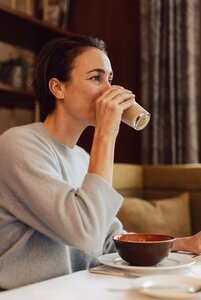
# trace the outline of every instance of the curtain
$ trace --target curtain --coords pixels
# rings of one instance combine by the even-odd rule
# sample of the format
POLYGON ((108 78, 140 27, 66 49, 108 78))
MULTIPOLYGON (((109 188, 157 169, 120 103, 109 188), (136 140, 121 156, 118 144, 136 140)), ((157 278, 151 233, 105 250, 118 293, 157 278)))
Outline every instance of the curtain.
POLYGON ((142 102, 145 108, 150 111, 152 117, 149 124, 142 134, 142 162, 154 164, 194 163, 199 162, 200 156, 201 141, 200 136, 201 127, 200 118, 201 111, 200 96, 201 83, 200 78, 200 60, 201 56, 200 45, 200 0, 140 0, 141 52, 141 74, 142 102))

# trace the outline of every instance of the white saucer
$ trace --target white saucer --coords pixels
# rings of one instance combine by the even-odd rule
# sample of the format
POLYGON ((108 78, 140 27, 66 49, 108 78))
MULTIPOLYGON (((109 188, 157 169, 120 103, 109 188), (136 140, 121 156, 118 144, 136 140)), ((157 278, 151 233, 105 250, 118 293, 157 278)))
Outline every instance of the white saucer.
POLYGON ((117 253, 110 253, 112 254, 107 254, 99 257, 98 259, 100 263, 113 267, 122 269, 127 270, 138 276, 143 275, 156 274, 160 272, 160 271, 177 269, 186 267, 191 265, 195 263, 195 259, 192 258, 187 255, 178 253, 170 253, 168 257, 166 258, 160 263, 154 266, 136 266, 130 265, 122 259, 120 257, 117 253))
POLYGON ((193 299, 201 296, 201 292, 192 293, 187 290, 196 288, 195 289, 201 286, 201 280, 199 279, 188 277, 172 275, 155 275, 153 276, 146 276, 135 279, 132 282, 132 287, 133 291, 162 299, 193 299))

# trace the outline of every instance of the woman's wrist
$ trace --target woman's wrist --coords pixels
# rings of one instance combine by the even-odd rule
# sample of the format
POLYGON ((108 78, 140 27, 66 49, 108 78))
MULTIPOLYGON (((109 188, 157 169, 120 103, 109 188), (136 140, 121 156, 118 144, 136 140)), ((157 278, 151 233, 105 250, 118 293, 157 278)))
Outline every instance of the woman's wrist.
POLYGON ((172 247, 172 251, 187 251, 196 254, 201 254, 201 231, 200 231, 195 234, 191 236, 180 238, 175 239, 175 240, 172 247))
POLYGON ((174 242, 173 243, 172 249, 170 250, 175 251, 189 251, 189 246, 188 248, 189 242, 190 237, 183 237, 181 238, 176 238, 174 242))
POLYGON ((109 141, 109 140, 112 141, 116 141, 117 136, 119 132, 119 126, 115 127, 117 128, 112 128, 112 129, 107 126, 103 127, 104 126, 96 126, 94 132, 94 138, 101 139, 109 141))
POLYGON ((88 172, 94 173, 100 176, 105 179, 108 183, 112 185, 113 169, 115 144, 116 138, 108 136, 109 135, 103 135, 102 132, 96 131, 95 130, 91 151, 90 156, 90 160, 88 172))

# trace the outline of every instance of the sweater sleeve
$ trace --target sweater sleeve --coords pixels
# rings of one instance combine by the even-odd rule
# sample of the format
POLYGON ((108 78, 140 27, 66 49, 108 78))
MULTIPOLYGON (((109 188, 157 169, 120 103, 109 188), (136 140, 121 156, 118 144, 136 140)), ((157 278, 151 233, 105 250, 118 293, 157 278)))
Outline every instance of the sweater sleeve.
POLYGON ((28 136, 25 138, 19 134, 15 136, 11 134, 1 138, 0 147, 0 167, 1 171, 0 180, 0 184, 2 195, 2 206, 19 221, 28 226, 54 240, 82 250, 91 250, 99 248, 103 246, 113 223, 115 216, 121 205, 122 197, 100 177, 94 174, 87 173, 80 188, 75 189, 68 181, 64 181, 61 177, 58 170, 58 163, 53 154, 47 147, 42 148, 38 146, 38 141, 29 140, 28 136))
POLYGON ((123 228, 122 224, 118 218, 116 217, 115 217, 112 223, 108 232, 108 234, 105 240, 103 251, 104 254, 115 252, 116 252, 116 248, 112 238, 113 238, 113 236, 121 234, 126 233, 126 232, 123 228))

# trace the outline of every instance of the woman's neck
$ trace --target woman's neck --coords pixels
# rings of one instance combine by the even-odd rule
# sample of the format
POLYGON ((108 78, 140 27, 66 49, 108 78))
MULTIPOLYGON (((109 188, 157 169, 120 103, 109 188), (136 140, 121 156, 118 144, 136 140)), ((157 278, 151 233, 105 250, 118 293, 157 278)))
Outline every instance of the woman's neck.
POLYGON ((76 145, 79 138, 85 128, 85 127, 78 124, 73 120, 67 119, 69 118, 64 118, 60 115, 58 115, 54 113, 48 115, 43 123, 44 126, 50 135, 52 136, 61 143, 66 145, 72 148, 76 145))

